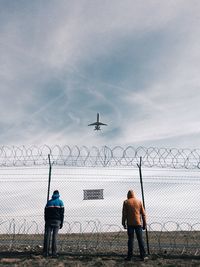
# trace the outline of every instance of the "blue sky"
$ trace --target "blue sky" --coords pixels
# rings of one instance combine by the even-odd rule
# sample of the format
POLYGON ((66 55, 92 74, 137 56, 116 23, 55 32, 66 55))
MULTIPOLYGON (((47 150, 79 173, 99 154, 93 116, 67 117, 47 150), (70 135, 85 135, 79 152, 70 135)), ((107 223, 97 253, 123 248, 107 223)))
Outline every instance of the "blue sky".
POLYGON ((146 1, 134 0, 96 0, 92 1, 88 0, 48 0, 40 1, 20 0, 16 1, 8 0, 0 0, 0 75, 1 79, 0 92, 0 145, 40 145, 44 144, 53 145, 107 145, 111 146, 120 145, 171 147, 183 147, 196 148, 200 147, 200 122, 199 118, 200 86, 200 51, 199 47, 200 39, 200 2, 196 0, 189 1, 185 0, 167 1, 153 0, 146 1), (100 132, 94 131, 88 124, 95 121, 97 112, 100 112, 100 119, 109 125, 100 132))

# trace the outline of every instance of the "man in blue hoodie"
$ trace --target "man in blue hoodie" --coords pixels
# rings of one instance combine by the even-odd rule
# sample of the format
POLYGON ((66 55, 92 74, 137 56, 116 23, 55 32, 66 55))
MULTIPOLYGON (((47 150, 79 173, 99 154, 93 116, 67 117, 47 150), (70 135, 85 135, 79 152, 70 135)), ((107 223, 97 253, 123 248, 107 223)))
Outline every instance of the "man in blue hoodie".
POLYGON ((57 257, 57 241, 58 233, 59 229, 61 229, 63 225, 64 213, 64 205, 63 201, 59 199, 60 195, 58 190, 54 190, 52 197, 47 203, 45 207, 44 217, 45 219, 45 231, 44 242, 44 246, 43 250, 44 256, 49 256, 50 243, 51 237, 51 232, 52 234, 52 248, 51 246, 52 251, 52 255, 53 257, 57 257))

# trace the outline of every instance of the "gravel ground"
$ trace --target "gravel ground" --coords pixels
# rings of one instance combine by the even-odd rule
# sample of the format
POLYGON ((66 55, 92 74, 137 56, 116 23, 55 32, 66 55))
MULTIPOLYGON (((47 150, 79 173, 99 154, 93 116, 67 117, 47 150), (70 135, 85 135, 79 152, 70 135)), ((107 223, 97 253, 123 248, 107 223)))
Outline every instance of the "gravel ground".
POLYGON ((151 267, 155 266, 176 267, 195 267, 200 266, 200 259, 194 258, 187 258, 189 257, 181 258, 165 258, 161 256, 155 255, 150 255, 148 261, 142 262, 136 257, 130 262, 125 261, 123 256, 81 256, 77 256, 61 255, 56 259, 50 258, 45 258, 40 255, 34 255, 12 255, 12 257, 8 255, 0 255, 0 266, 26 267, 35 266, 41 267, 45 266, 52 267, 66 267, 64 266, 77 267, 86 266, 93 267, 91 266, 99 267, 104 266, 109 267, 132 266, 141 266, 151 267))

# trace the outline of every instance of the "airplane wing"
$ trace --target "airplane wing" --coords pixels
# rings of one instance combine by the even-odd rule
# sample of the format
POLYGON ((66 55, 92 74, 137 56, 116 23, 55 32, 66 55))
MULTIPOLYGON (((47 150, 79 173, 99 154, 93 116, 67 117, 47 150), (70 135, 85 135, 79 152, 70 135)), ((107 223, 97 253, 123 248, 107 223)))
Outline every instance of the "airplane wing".
POLYGON ((108 125, 100 122, 99 121, 98 125, 102 125, 106 126, 108 125))
POLYGON ((96 121, 95 123, 92 123, 87 126, 92 126, 97 125, 96 121))

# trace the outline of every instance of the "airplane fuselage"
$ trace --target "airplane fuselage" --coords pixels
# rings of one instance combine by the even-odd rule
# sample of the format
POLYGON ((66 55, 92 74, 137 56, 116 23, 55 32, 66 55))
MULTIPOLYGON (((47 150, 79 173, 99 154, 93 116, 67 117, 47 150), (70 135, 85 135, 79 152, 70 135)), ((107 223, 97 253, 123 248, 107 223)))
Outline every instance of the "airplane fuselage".
POLYGON ((107 124, 101 123, 99 120, 99 113, 97 113, 97 121, 88 125, 89 126, 95 126, 94 130, 98 130, 96 131, 101 130, 100 125, 107 126, 107 124))

